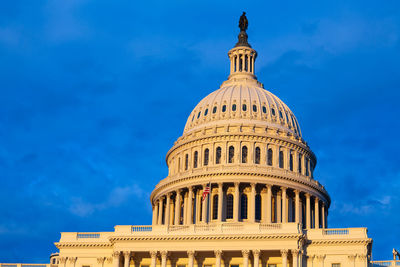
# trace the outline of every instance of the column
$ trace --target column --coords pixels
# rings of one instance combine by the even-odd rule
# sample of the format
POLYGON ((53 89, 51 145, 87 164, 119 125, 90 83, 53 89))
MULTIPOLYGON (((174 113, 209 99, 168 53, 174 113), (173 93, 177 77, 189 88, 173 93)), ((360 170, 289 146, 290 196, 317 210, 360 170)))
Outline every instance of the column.
POLYGON ((310 212, 311 214, 310 199, 310 194, 306 193, 305 196, 306 194, 306 228, 309 229, 311 228, 311 217, 310 212))
POLYGON ((282 250, 281 251, 282 263, 282 267, 288 267, 287 264, 287 260, 288 250, 284 249, 282 250))
POLYGON ((150 251, 151 261, 151 267, 156 267, 157 259, 157 251, 150 251))
POLYGON ((313 264, 314 259, 314 255, 310 255, 308 256, 307 257, 307 262, 306 266, 309 267, 314 267, 313 264))
POLYGON ((158 212, 158 205, 156 204, 154 205, 153 206, 153 212, 152 225, 156 225, 158 220, 157 218, 158 212))
POLYGON ((222 252, 221 250, 218 250, 214 251, 214 252, 216 259, 216 266, 214 267, 221 267, 221 262, 222 252))
POLYGON ((187 218, 188 212, 187 208, 188 200, 188 193, 186 192, 184 192, 183 205, 183 223, 181 224, 186 224, 187 222, 187 218))
POLYGON ((259 267, 259 262, 260 250, 253 250, 254 261, 253 266, 254 267, 259 267))
MULTIPOLYGON (((73 267, 75 267, 75 264, 77 260, 77 257, 68 257, 68 261, 70 262, 70 266, 73 267)), ((118 258, 118 265, 119 263, 119 256, 118 258)))
POLYGON ((179 188, 176 192, 175 207, 175 218, 174 225, 179 225, 180 223, 180 214, 181 210, 180 206, 181 198, 181 191, 179 188))
POLYGON ((200 222, 201 220, 200 221, 201 213, 200 215, 201 199, 201 190, 197 189, 196 192, 196 209, 195 222, 196 224, 200 222))
POLYGON ((356 254, 350 254, 352 255, 348 255, 349 262, 349 264, 350 262, 349 267, 355 267, 355 264, 356 254))
POLYGON ((316 196, 315 199, 315 224, 314 228, 317 229, 321 228, 319 226, 319 200, 316 196))
POLYGON ((167 195, 165 210, 166 208, 165 212, 165 216, 164 223, 165 225, 169 225, 170 219, 170 201, 171 193, 167 193, 167 195))
POLYGON ((298 190, 293 191, 295 192, 295 221, 296 223, 300 223, 300 207, 301 209, 300 204, 300 191, 298 190))
POLYGON ((194 267, 194 256, 195 252, 193 251, 187 251, 188 259, 188 267, 194 267))
POLYGON ((120 267, 120 251, 114 251, 112 257, 113 255, 113 267, 120 267))
POLYGON ((281 187, 282 193, 282 223, 287 223, 288 221, 287 202, 287 197, 286 192, 287 194, 287 188, 283 187, 281 187))
POLYGON ((277 221, 275 222, 280 223, 282 222, 281 217, 281 203, 282 205, 281 196, 281 192, 279 192, 281 191, 277 192, 276 199, 277 205, 276 203, 277 215, 277 221))
POLYGON ((267 193, 266 210, 266 223, 271 223, 272 221, 272 191, 272 187, 271 185, 267 185, 267 193))
POLYGON ((255 201, 256 189, 256 185, 255 183, 251 183, 251 190, 250 199, 250 203, 249 208, 250 206, 249 215, 249 221, 251 222, 255 222, 255 201))
POLYGON ((267 189, 265 188, 263 188, 260 193, 261 195, 261 214, 262 218, 261 218, 263 223, 266 223, 267 221, 267 209, 266 211, 267 203, 267 189))
POLYGON ((167 265, 167 259, 168 251, 161 251, 161 267, 166 267, 167 265))
POLYGON ((239 182, 235 182, 234 185, 234 203, 233 218, 234 222, 238 222, 239 220, 239 195, 240 197, 239 190, 239 182))
POLYGON ((131 252, 129 251, 125 251, 123 252, 124 258, 124 267, 128 267, 130 266, 130 262, 131 252))
POLYGON ((104 265, 105 257, 97 257, 97 262, 99 267, 103 267, 104 265))
POLYGON ((293 171, 297 173, 298 173, 298 153, 295 149, 293 152, 293 171))
POLYGON ((299 260, 298 255, 299 257, 299 249, 295 249, 290 252, 292 252, 293 266, 294 267, 298 267, 299 260))
POLYGON ((243 267, 248 267, 249 257, 249 251, 247 250, 242 250, 243 260, 243 267))
MULTIPOLYGON (((207 210, 208 195, 203 201, 203 199, 201 200, 202 204, 202 220, 200 220, 204 223, 208 222, 207 221, 207 210)), ((206 183, 204 186, 203 184, 203 193, 207 185, 206 183)), ((210 190, 211 192, 211 187, 210 190)))
POLYGON ((326 203, 322 202, 322 208, 321 206, 322 211, 321 209, 322 217, 322 228, 326 228, 325 219, 325 204, 326 203))
POLYGON ((223 197, 224 199, 223 192, 223 183, 219 183, 218 186, 218 216, 217 218, 218 222, 222 222, 222 218, 223 204, 223 197))
POLYGON ((322 255, 318 255, 317 258, 319 262, 319 266, 317 267, 324 267, 324 263, 325 255, 321 254, 322 255))
POLYGON ((161 225, 162 224, 162 220, 163 204, 163 197, 161 197, 159 198, 158 217, 158 225, 161 225))
POLYGON ((297 266, 302 267, 303 267, 303 254, 302 250, 299 250, 299 265, 297 266))
POLYGON ((193 224, 193 187, 189 187, 188 198, 188 204, 187 211, 188 215, 187 216, 187 224, 193 224))

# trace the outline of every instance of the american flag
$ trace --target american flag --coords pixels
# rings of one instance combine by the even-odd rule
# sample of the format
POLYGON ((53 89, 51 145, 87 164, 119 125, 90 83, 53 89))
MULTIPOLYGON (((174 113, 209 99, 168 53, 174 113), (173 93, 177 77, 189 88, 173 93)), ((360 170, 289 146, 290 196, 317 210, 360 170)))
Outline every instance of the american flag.
POLYGON ((209 193, 210 193, 210 187, 211 186, 207 185, 204 190, 202 196, 202 201, 204 201, 209 193))

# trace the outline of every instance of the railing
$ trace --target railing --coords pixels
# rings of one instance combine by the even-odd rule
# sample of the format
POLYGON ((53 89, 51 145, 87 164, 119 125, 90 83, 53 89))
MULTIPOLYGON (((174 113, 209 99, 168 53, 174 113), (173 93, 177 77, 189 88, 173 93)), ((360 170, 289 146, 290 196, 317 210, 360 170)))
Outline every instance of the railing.
POLYGON ((188 225, 171 225, 169 226, 168 227, 168 231, 177 231, 188 230, 190 226, 188 225))
POLYGON ((276 223, 260 223, 259 226, 260 230, 278 229, 281 229, 282 228, 282 224, 276 223))
POLYGON ((100 234, 98 233, 78 233, 77 236, 78 239, 82 239, 85 238, 83 239, 94 238, 100 238, 100 234))
POLYGON ((51 265, 49 264, 33 264, 29 263, 25 264, 19 263, 0 263, 0 267, 48 267, 51 265))
POLYGON ((134 232, 151 232, 152 230, 152 226, 132 226, 132 227, 131 231, 134 232))
POLYGON ((222 224, 222 231, 239 230, 243 230, 244 226, 243 224, 237 223, 230 223, 226 224, 222 224))
POLYGON ((390 266, 400 266, 400 260, 387 260, 385 261, 371 261, 371 266, 375 267, 390 266))
POLYGON ((347 235, 349 234, 349 230, 347 229, 325 229, 327 230, 323 230, 323 235, 347 235))

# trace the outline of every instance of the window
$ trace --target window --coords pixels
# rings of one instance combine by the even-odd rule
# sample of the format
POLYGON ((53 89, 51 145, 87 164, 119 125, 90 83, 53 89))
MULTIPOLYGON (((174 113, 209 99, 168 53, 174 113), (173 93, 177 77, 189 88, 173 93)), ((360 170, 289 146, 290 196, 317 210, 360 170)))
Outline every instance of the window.
MULTIPOLYGON (((186 265, 177 265, 177 267, 186 267, 186 265)), ((145 266, 148 267, 150 266, 145 266)), ((142 267, 144 267, 143 265, 142 267)))
POLYGON ((193 115, 192 119, 192 123, 195 117, 195 115, 193 115))
POLYGON ((233 196, 232 194, 228 194, 227 197, 227 210, 226 219, 232 219, 233 217, 233 196))
POLYGON ((193 164, 193 168, 197 168, 198 166, 198 153, 196 150, 194 153, 193 164))
POLYGON ((294 154, 290 153, 289 164, 290 171, 293 171, 293 155, 294 154))
POLYGON ((275 110, 273 107, 271 110, 272 115, 275 116, 276 115, 275 110))
POLYGON ((283 151, 279 151, 279 168, 283 168, 284 166, 284 155, 283 151))
POLYGON ((302 154, 299 154, 298 161, 298 172, 301 173, 302 173, 302 154))
POLYGON ((247 195, 243 193, 241 196, 241 219, 247 219, 247 208, 248 200, 247 195))
POLYGON ((223 105, 222 108, 222 112, 225 112, 226 110, 226 105, 223 105))
POLYGON ((186 154, 185 157, 185 170, 188 170, 188 154, 186 154))
POLYGON ((229 147, 229 152, 228 163, 233 163, 234 161, 234 147, 232 146, 229 147))
POLYGON ((217 147, 216 150, 215 162, 216 164, 220 164, 221 160, 221 147, 217 147))
POLYGON ((263 106, 262 109, 263 113, 266 113, 267 111, 265 106, 263 106))
POLYGON ((335 267, 340 267, 340 263, 332 263, 332 265, 330 266, 335 267))
POLYGON ((269 148, 267 152, 267 165, 272 166, 273 164, 273 152, 271 148, 269 148))
MULTIPOLYGON (((149 265, 141 265, 141 267, 149 267, 149 265)), ((178 265, 178 267, 180 266, 185 267, 185 265, 178 265)))
POLYGON ((245 104, 242 105, 242 110, 245 111, 247 110, 247 105, 245 104))
POLYGON ((260 147, 256 147, 255 152, 255 164, 260 164, 260 156, 261 150, 260 152, 260 147))
POLYGON ((275 264, 268 264, 268 267, 277 267, 277 265, 275 264))
POLYGON ((215 219, 219 218, 218 217, 218 195, 214 195, 213 198, 213 214, 212 218, 215 219))
POLYGON ((255 219, 257 220, 261 220, 261 198, 260 194, 257 194, 255 198, 255 219))
POLYGON ((212 112, 213 114, 216 113, 217 109, 216 105, 214 108, 213 106, 213 111, 212 112))
POLYGON ((243 146, 242 149, 242 163, 247 163, 247 157, 248 151, 247 146, 243 146))
POLYGON ((309 158, 306 158, 305 164, 305 168, 306 176, 309 176, 309 158))
POLYGON ((248 71, 248 57, 249 56, 245 55, 245 66, 244 67, 245 71, 248 71))
POLYGON ((283 118, 283 115, 281 111, 279 111, 280 118, 284 119, 283 118))
POLYGON ((232 107, 232 111, 236 111, 236 104, 233 104, 232 107))
POLYGON ((204 154, 204 166, 207 166, 209 161, 209 149, 207 149, 209 148, 205 149, 204 154))
POLYGON ((204 113, 204 115, 205 117, 208 113, 208 109, 206 109, 204 113))
POLYGON ((257 106, 255 105, 253 105, 253 112, 257 112, 257 106))
POLYGON ((201 113, 199 110, 198 114, 197 119, 200 117, 201 113))

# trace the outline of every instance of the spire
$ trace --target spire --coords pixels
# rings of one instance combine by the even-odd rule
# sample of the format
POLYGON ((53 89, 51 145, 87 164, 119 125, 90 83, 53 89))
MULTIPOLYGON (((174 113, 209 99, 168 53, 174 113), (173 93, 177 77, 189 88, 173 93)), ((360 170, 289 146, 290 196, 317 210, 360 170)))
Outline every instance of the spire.
POLYGON ((245 81, 252 82, 256 81, 258 84, 255 74, 255 60, 257 56, 257 52, 248 44, 248 36, 246 32, 248 25, 248 20, 244 11, 239 20, 239 24, 240 32, 238 36, 238 41, 234 47, 228 53, 230 60, 230 73, 228 81, 224 82, 225 84, 233 82, 241 82, 245 81))

